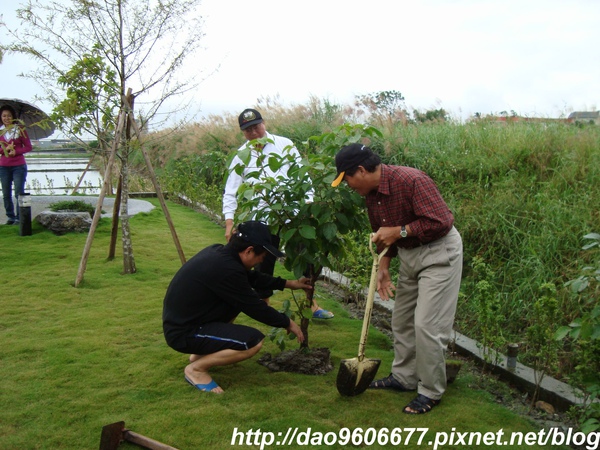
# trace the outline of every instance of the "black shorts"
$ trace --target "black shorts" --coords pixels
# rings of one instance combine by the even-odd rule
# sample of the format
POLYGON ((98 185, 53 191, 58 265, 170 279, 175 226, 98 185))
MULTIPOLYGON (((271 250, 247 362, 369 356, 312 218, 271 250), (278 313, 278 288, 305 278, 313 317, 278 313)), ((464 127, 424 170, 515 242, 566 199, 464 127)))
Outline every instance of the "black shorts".
POLYGON ((178 350, 184 353, 202 355, 211 354, 223 350, 229 349, 241 351, 252 348, 259 344, 265 337, 263 333, 256 329, 248 326, 230 323, 216 322, 201 325, 192 335, 186 337, 186 348, 178 350))

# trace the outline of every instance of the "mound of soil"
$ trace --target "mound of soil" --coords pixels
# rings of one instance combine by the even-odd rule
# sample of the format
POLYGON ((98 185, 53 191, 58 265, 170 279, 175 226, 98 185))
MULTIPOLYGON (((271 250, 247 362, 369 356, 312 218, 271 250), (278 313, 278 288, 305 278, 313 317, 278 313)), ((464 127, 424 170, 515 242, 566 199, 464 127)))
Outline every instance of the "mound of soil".
POLYGON ((333 370, 333 366, 331 362, 329 349, 325 348, 317 348, 304 351, 300 349, 284 351, 274 357, 269 353, 264 354, 257 362, 274 372, 290 372, 311 375, 323 375, 333 370))
MULTIPOLYGON (((274 357, 269 353, 264 354, 257 362, 274 372, 290 372, 311 375, 320 375, 325 374, 333 370, 333 365, 330 358, 330 352, 328 348, 315 348, 307 351, 300 349, 284 351, 274 357)), ((362 320, 364 315, 364 306, 360 306, 354 303, 355 299, 345 298, 347 294, 345 290, 334 284, 320 281, 319 288, 325 290, 341 299, 341 302, 350 313, 352 317, 362 320)), ((379 311, 374 308, 372 313, 371 324, 384 332, 391 338, 391 327, 389 323, 389 312, 379 311)))

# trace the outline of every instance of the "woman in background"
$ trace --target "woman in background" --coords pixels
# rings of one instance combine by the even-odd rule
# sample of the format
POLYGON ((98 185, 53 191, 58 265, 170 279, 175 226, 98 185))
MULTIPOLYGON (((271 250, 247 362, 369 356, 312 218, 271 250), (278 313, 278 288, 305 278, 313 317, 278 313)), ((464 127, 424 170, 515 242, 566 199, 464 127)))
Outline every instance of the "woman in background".
POLYGON ((27 171, 26 161, 24 155, 32 150, 31 142, 26 132, 24 127, 19 125, 15 111, 10 105, 5 105, 0 108, 0 116, 2 124, 0 127, 0 144, 1 148, 0 157, 0 178, 2 186, 3 199, 7 218, 6 225, 19 224, 19 209, 15 207, 12 197, 12 184, 14 183, 15 198, 24 193, 27 171))

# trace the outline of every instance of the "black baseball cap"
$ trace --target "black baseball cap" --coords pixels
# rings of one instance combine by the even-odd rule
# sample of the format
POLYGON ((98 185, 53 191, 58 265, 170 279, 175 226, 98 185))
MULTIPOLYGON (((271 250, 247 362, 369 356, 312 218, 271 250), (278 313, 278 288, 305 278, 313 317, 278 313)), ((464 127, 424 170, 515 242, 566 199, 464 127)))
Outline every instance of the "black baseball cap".
POLYGON ((335 159, 337 174, 336 179, 332 182, 331 186, 336 187, 341 183, 347 170, 357 167, 363 162, 373 155, 371 149, 359 143, 351 144, 344 147, 336 154, 335 159))
POLYGON ((284 253, 278 250, 278 248, 273 245, 270 231, 268 227, 265 223, 258 221, 247 221, 238 225, 237 230, 238 236, 247 242, 264 247, 269 253, 278 258, 283 257, 284 253))
POLYGON ((244 130, 249 127, 263 122, 263 119, 261 115, 257 110, 253 109, 246 109, 238 116, 239 125, 241 130, 244 130))

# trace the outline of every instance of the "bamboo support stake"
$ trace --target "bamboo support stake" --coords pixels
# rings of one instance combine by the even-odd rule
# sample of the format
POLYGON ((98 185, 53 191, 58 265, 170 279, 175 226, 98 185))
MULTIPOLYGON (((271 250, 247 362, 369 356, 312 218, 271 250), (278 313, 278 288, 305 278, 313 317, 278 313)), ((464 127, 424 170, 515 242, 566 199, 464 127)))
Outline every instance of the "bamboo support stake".
MULTIPOLYGON (((186 259, 176 232, 169 212, 159 183, 156 177, 152 164, 148 155, 143 146, 140 146, 144 158, 152 181, 164 214, 168 224, 177 250, 182 264, 186 263, 186 259)), ((138 138, 141 143, 141 132, 135 120, 131 120, 131 123, 138 138)))
MULTIPOLYGON (((75 287, 78 287, 82 280, 86 267, 95 231, 101 216, 102 205, 107 191, 109 176, 111 172, 117 150, 125 125, 129 125, 133 126, 135 132, 141 143, 141 132, 135 120, 130 116, 131 108, 129 101, 131 89, 129 89, 127 97, 124 97, 124 107, 120 112, 117 128, 115 134, 115 138, 105 173, 103 186, 101 190, 92 222, 88 235, 79 268, 75 282, 75 287)), ((167 222, 182 264, 186 262, 184 254, 170 215, 165 202, 164 197, 148 155, 142 145, 141 150, 148 168, 150 176, 167 222)))
POLYGON ((116 244, 118 235, 119 213, 121 200, 122 182, 122 178, 120 175, 119 179, 115 200, 113 207, 112 224, 111 231, 111 241, 110 239, 108 258, 109 260, 113 260, 115 258, 116 250, 116 244))
POLYGON ((93 218, 84 248, 75 282, 75 287, 78 287, 82 280, 86 267, 94 235, 101 216, 102 207, 108 186, 109 177, 114 161, 121 134, 125 123, 126 113, 122 110, 119 116, 118 123, 115 135, 115 138, 107 166, 105 170, 104 181, 98 200, 93 218))
POLYGON ((94 158, 95 154, 92 154, 82 174, 79 178, 71 194, 72 196, 76 193, 79 188, 82 181, 90 167, 94 158))

